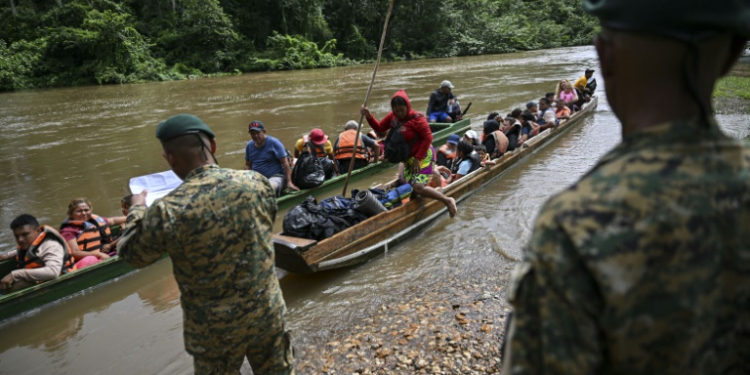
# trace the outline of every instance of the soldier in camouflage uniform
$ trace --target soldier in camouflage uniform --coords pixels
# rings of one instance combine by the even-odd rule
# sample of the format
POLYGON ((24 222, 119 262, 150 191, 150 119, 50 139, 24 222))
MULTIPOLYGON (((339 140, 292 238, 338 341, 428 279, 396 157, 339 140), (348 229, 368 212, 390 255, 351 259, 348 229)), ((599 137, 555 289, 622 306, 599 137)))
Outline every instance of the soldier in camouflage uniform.
POLYGON ((748 146, 723 134, 712 117, 711 96, 716 80, 730 70, 750 35, 750 3, 746 0, 720 2, 704 0, 584 0, 584 8, 601 19, 603 33, 595 40, 609 103, 622 124, 623 142, 599 161, 581 180, 546 203, 538 217, 522 264, 513 274, 509 296, 514 309, 504 355, 504 374, 750 374, 750 150, 748 146))
POLYGON ((273 189, 266 178, 255 172, 224 169, 209 161, 216 149, 214 135, 204 122, 192 115, 176 115, 160 124, 156 131, 164 149, 164 155, 173 171, 185 182, 146 210, 144 193, 133 197, 126 232, 118 247, 118 254, 135 267, 144 267, 160 259, 165 252, 173 262, 174 274, 181 292, 181 303, 184 313, 184 335, 186 351, 194 356, 195 374, 237 374, 246 356, 255 374, 294 374, 290 336, 284 323, 285 305, 274 269, 274 253, 271 238, 277 208, 273 189))

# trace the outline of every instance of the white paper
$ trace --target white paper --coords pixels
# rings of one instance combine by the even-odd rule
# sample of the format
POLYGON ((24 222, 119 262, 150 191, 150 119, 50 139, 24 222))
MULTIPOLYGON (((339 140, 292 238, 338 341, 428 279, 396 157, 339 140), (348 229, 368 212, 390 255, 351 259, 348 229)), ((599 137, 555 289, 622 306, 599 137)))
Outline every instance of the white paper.
POLYGON ((148 191, 146 198, 146 205, 149 206, 156 200, 163 197, 177 187, 183 182, 172 170, 163 172, 137 177, 131 179, 129 185, 132 194, 139 194, 144 190, 148 191))

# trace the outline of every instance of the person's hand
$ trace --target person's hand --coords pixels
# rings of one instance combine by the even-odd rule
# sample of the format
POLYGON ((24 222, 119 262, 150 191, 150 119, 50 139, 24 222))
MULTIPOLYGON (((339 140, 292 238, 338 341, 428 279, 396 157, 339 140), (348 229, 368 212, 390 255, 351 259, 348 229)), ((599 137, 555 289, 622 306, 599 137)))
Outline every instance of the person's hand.
POLYGON ((131 199, 131 206, 142 205, 146 206, 146 202, 147 190, 143 190, 140 194, 134 195, 131 199))
POLYGON ((365 116, 365 118, 369 118, 372 117, 372 116, 368 108, 364 106, 362 106, 360 111, 361 115, 365 116))
POLYGON ((287 188, 290 190, 297 191, 298 191, 301 189, 295 185, 290 181, 289 180, 287 188))
POLYGON ((101 252, 105 254, 108 254, 113 251, 115 244, 109 243, 111 244, 106 244, 102 245, 101 252))
POLYGON ((92 253, 92 254, 101 260, 105 260, 110 258, 111 257, 107 254, 100 252, 96 253, 92 253))
POLYGON ((420 159, 415 158, 414 160, 413 167, 413 174, 416 175, 420 173, 421 171, 421 166, 422 160, 420 159))
POLYGON ((4 277, 0 280, 0 289, 7 289, 11 288, 14 282, 13 279, 12 274, 9 273, 9 274, 4 277))

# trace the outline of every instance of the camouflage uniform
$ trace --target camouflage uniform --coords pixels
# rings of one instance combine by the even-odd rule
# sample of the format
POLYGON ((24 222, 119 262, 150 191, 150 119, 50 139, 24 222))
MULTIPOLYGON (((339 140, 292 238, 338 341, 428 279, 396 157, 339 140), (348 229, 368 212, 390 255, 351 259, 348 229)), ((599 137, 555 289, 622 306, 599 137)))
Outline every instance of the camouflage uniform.
POLYGON ((713 121, 709 124, 694 122, 675 122, 633 133, 608 154, 580 181, 545 204, 537 220, 524 262, 516 271, 512 279, 511 298, 515 311, 505 362, 505 374, 565 373, 570 374, 635 374, 750 373, 750 148, 724 135, 713 121))
POLYGON ((181 302, 184 313, 184 335, 186 351, 194 356, 196 374, 215 374, 238 373, 246 355, 256 374, 294 374, 290 338, 283 319, 286 308, 274 269, 274 256, 271 234, 276 212, 275 194, 267 180, 256 172, 222 169, 215 165, 207 165, 193 170, 180 186, 146 210, 143 206, 132 207, 128 216, 128 228, 118 254, 135 267, 146 266, 158 260, 166 252, 172 258, 174 274, 181 292, 181 302))

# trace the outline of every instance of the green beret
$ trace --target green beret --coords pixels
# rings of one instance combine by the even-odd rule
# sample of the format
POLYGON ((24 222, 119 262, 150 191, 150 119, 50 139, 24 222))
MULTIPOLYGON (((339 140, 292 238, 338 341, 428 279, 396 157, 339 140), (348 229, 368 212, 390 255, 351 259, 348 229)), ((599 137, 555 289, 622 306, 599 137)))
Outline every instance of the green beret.
POLYGON ((199 132, 203 132, 211 138, 215 138, 214 134, 206 124, 196 116, 188 114, 179 114, 171 117, 158 125, 156 132, 156 136, 161 142, 165 142, 174 138, 184 135, 199 132))
POLYGON ((750 0, 729 0, 723 1, 707 0, 583 0, 584 9, 601 20, 602 25, 614 29, 649 33, 674 37, 681 39, 692 39, 715 32, 729 32, 744 37, 750 37, 750 0))

